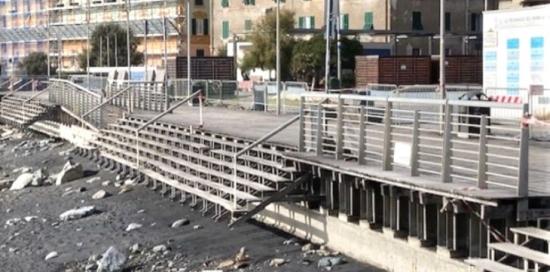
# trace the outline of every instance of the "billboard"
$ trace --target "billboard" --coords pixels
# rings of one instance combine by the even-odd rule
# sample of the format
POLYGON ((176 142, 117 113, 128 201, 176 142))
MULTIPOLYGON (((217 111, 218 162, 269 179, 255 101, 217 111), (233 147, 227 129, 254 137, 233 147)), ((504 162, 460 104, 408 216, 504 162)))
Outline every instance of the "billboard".
POLYGON ((529 90, 531 86, 539 86, 545 89, 550 89, 550 4, 533 7, 511 10, 485 11, 483 18, 483 68, 484 72, 483 83, 485 88, 499 88, 506 89, 508 95, 520 95, 519 90, 529 90))

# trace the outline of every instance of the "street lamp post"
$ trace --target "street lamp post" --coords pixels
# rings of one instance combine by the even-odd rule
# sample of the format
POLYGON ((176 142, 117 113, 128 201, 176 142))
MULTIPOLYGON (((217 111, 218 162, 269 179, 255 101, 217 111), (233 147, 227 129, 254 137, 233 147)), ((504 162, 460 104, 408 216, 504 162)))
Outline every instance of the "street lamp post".
MULTIPOLYGON (((128 77, 128 81, 131 81, 131 56, 130 47, 131 49, 130 42, 130 0, 126 0, 126 25, 127 31, 126 35, 127 49, 127 59, 128 77)), ((130 95, 131 97, 131 92, 130 95)))
POLYGON ((87 30, 86 28, 87 33, 86 54, 86 62, 87 60, 86 68, 88 86, 90 83, 90 50, 91 52, 90 43, 90 0, 87 0, 86 5, 86 24, 87 30))
POLYGON ((446 96, 445 69, 445 0, 440 0, 440 59, 439 66, 440 70, 439 79, 439 88, 441 93, 441 97, 442 99, 446 99, 447 95, 446 96))
MULTIPOLYGON (((186 5, 186 12, 187 36, 187 40, 186 44, 187 48, 187 86, 188 96, 190 96, 192 92, 191 87, 192 89, 191 78, 191 0, 187 0, 186 5)), ((192 104, 192 100, 190 100, 189 103, 192 104)))
POLYGON ((330 9, 330 1, 332 0, 325 0, 325 20, 326 18, 325 27, 325 36, 326 40, 325 43, 326 47, 325 52, 325 93, 329 93, 329 83, 330 61, 330 24, 331 20, 330 18, 331 14, 330 9))
POLYGON ((277 115, 281 115, 281 99, 280 78, 280 68, 281 70, 280 55, 280 0, 275 0, 277 1, 276 16, 276 77, 277 99, 277 115))

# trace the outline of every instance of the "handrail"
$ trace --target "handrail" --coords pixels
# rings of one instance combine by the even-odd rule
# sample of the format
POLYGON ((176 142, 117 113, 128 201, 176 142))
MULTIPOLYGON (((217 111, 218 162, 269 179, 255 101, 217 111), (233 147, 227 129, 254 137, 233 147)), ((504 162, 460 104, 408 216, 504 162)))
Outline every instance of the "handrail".
POLYGON ((68 114, 79 121, 83 124, 91 129, 95 132, 99 132, 99 129, 79 116, 63 106, 61 106, 61 110, 68 114))
POLYGON ((236 198, 237 190, 237 169, 238 165, 237 161, 240 156, 267 140, 271 138, 297 121, 301 118, 301 115, 297 115, 287 121, 251 144, 244 148, 240 151, 234 154, 233 163, 234 161, 234 169, 233 173, 234 177, 233 186, 233 202, 235 209, 237 206, 237 196, 236 198))
MULTIPOLYGON (((32 81, 29 81, 20 86, 16 89, 10 92, 5 95, 4 94, 4 98, 8 97, 19 91, 28 85, 30 84, 28 83, 33 83, 34 81, 35 80, 30 80, 32 81)), ((18 84, 16 83, 20 82, 23 80, 19 80, 19 81, 15 83, 18 84)))
POLYGON ((178 102, 174 105, 168 109, 151 119, 141 126, 136 129, 136 133, 142 130, 159 119, 168 114, 183 104, 194 98, 196 96, 202 92, 202 90, 197 91, 186 98, 178 102))
MULTIPOLYGON (((139 132, 148 126, 164 116, 169 113, 170 113, 177 108, 198 95, 202 93, 202 90, 198 90, 183 100, 180 101, 168 109, 156 116, 139 127, 135 130, 136 155, 136 163, 138 170, 140 166, 139 159, 139 152, 140 154, 139 145, 139 132)), ((200 111, 201 119, 202 119, 202 102, 200 105, 200 111)), ((201 124, 202 124, 202 120, 201 120, 201 124)))
POLYGON ((501 103, 489 101, 462 101, 458 100, 438 99, 409 98, 399 97, 376 97, 360 95, 348 94, 335 94, 315 93, 311 93, 304 94, 300 95, 307 98, 322 98, 345 99, 361 101, 386 102, 407 103, 415 103, 429 105, 429 104, 436 105, 444 105, 448 104, 458 106, 488 107, 504 108, 515 109, 522 109, 524 104, 519 104, 501 103))
POLYGON ((105 105, 109 103, 116 98, 126 92, 132 88, 130 86, 118 92, 117 93, 106 100, 93 108, 90 110, 84 113, 81 117, 84 118, 93 112, 101 108, 105 105))
MULTIPOLYGON (((24 101, 23 102, 23 103, 27 103, 44 93, 45 91, 49 91, 48 90, 47 88, 44 89, 39 91, 26 100, 24 101)), ((45 81, 42 83, 49 84, 50 84, 49 82, 45 81)))
POLYGON ((63 83, 68 84, 72 86, 81 91, 97 97, 98 98, 100 98, 102 96, 85 88, 79 85, 67 80, 61 79, 53 79, 53 77, 50 81, 63 83))

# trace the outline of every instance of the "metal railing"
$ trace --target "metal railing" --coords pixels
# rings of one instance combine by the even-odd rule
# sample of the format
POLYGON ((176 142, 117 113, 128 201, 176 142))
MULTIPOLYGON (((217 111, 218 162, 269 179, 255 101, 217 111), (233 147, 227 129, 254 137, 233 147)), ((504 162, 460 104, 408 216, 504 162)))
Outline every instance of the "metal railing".
MULTIPOLYGON (((50 84, 48 88, 49 97, 49 101, 56 104, 64 107, 76 116, 80 117, 102 103, 103 97, 99 94, 88 90, 70 81, 61 79, 50 79, 50 84)), ((103 127, 103 111, 96 111, 86 116, 83 120, 96 127, 103 127)))
POLYGON ((165 111, 169 106, 168 94, 163 82, 145 81, 113 81, 107 86, 105 93, 106 97, 111 97, 116 94, 121 92, 123 90, 130 88, 129 90, 111 101, 111 105, 124 109, 130 112, 132 112, 137 109, 151 111, 165 111))
POLYGON ((238 168, 238 159, 243 155, 252 149, 268 140, 282 131, 303 117, 301 115, 297 115, 287 121, 278 127, 274 129, 256 141, 234 154, 233 158, 233 162, 234 166, 233 173, 234 180, 233 181, 233 203, 235 210, 237 207, 237 190, 238 168))
MULTIPOLYGON (((140 163, 140 151, 139 147, 140 139, 140 132, 147 127, 166 115, 171 113, 177 108, 181 106, 202 93, 202 90, 198 90, 186 98, 176 103, 161 113, 149 120, 147 122, 135 129, 136 154, 136 165, 139 171, 140 163)), ((199 112, 200 110, 200 125, 203 126, 203 109, 202 102, 198 102, 200 103, 199 112)), ((202 100, 199 96, 199 101, 203 101, 202 100)))
POLYGON ((469 183, 481 189, 491 186, 515 190, 519 196, 526 196, 528 192, 528 144, 529 130, 521 125, 522 116, 528 112, 528 104, 503 104, 481 101, 460 101, 436 99, 419 99, 392 97, 386 98, 355 95, 330 95, 310 93, 302 97, 302 118, 300 128, 300 143, 299 147, 302 152, 314 152, 319 156, 330 156, 336 159, 354 160, 363 165, 378 167, 386 171, 406 171, 411 176, 424 176, 443 183, 459 181, 469 183), (519 110, 521 115, 513 118, 497 118, 490 115, 488 110, 509 109, 519 110))

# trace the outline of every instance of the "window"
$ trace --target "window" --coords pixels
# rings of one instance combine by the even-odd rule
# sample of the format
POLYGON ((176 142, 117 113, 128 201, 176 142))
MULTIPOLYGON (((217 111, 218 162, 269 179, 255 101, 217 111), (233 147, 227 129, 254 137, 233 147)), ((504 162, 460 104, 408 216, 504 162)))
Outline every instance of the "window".
POLYGON ((221 6, 224 8, 229 7, 229 0, 221 0, 221 6))
POLYGON ((192 18, 191 23, 191 33, 193 36, 197 35, 197 20, 194 18, 192 18))
POLYGON ((207 18, 203 19, 203 35, 209 35, 209 22, 207 18))
POLYGON ((412 29, 415 30, 423 30, 422 20, 422 16, 421 12, 415 11, 413 11, 412 16, 412 29))
POLYGON ((246 32, 247 30, 247 32, 252 30, 252 20, 247 19, 247 20, 244 21, 244 28, 246 32))
POLYGON ((298 28, 301 29, 315 29, 315 17, 313 16, 304 16, 298 18, 298 28))
POLYGON ((208 35, 208 19, 200 19, 192 18, 191 25, 191 31, 192 35, 208 35))
POLYGON ((315 18, 314 16, 310 16, 309 19, 309 24, 305 26, 308 26, 310 30, 311 29, 315 29, 315 18))
POLYGON ((222 24, 222 38, 225 39, 229 38, 229 22, 227 21, 223 21, 222 24))
POLYGON ((203 6, 204 4, 203 0, 195 0, 195 6, 203 6))
POLYGON ((445 30, 447 31, 451 31, 451 13, 449 12, 445 12, 445 30))
POLYGON ((374 29, 373 20, 373 13, 371 12, 365 12, 364 15, 364 27, 362 27, 366 30, 370 30, 374 29))
POLYGON ((344 30, 348 30, 349 28, 349 15, 347 14, 342 14, 340 17, 340 29, 344 30))
POLYGON ((243 4, 246 5, 255 5, 255 0, 243 0, 243 4))
POLYGON ((196 52, 196 56, 199 57, 204 57, 205 53, 204 49, 197 49, 196 52))
POLYGON ((412 51, 412 55, 415 56, 420 56, 422 51, 421 50, 420 48, 413 48, 412 51))
POLYGON ((472 13, 470 16, 470 31, 475 32, 479 32, 480 30, 480 14, 476 13, 472 13))

